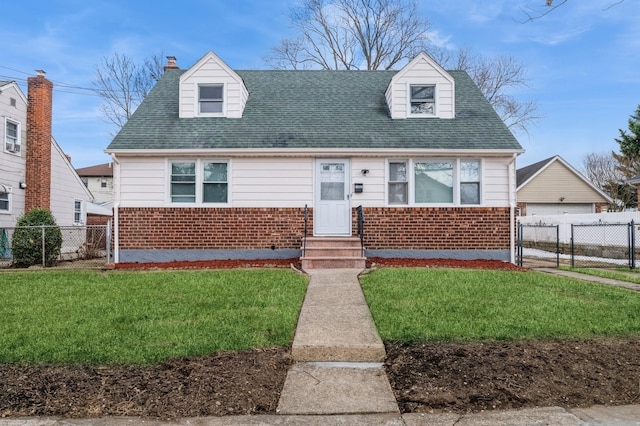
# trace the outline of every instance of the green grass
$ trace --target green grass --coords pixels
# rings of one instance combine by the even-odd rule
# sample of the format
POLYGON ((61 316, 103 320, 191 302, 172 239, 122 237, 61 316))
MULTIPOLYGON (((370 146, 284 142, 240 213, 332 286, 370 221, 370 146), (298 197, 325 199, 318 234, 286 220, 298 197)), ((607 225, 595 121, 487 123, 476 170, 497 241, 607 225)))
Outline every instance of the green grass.
POLYGON ((170 357, 207 354, 218 351, 289 345, 292 341, 298 315, 306 289, 306 278, 288 270, 261 269, 245 270, 147 272, 46 271, 42 272, 0 272, 0 362, 120 364, 138 364, 155 363, 170 357))
POLYGON ((606 269, 584 268, 573 268, 566 266, 560 266, 559 269, 563 270, 570 271, 606 278, 640 284, 640 273, 636 270, 632 270, 628 268, 621 268, 614 270, 606 269))
POLYGON ((375 322, 382 339, 386 341, 458 341, 581 338, 601 336, 626 336, 640 333, 640 294, 628 290, 588 283, 542 273, 451 269, 385 268, 362 277, 361 282, 375 322))

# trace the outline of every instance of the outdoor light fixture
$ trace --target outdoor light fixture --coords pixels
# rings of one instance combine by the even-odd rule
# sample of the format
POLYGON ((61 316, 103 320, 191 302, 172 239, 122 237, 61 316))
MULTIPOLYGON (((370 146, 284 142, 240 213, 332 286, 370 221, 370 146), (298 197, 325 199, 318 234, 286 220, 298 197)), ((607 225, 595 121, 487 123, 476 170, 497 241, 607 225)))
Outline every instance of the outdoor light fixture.
POLYGON ((361 173, 366 176, 369 172, 369 170, 367 169, 363 169, 362 168, 361 173))
POLYGON ((563 202, 565 199, 565 197, 561 196, 559 199, 560 202, 563 202))
POLYGON ((19 188, 24 190, 24 188, 25 190, 27 186, 25 182, 19 182, 19 188))

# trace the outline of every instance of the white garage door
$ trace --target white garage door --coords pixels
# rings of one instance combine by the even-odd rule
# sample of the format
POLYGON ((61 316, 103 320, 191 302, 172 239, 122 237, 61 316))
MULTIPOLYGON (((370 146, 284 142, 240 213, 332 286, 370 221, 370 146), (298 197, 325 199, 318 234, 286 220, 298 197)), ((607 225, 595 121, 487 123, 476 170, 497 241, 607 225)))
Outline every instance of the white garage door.
POLYGON ((534 214, 539 215, 553 215, 569 213, 570 214, 580 214, 593 213, 594 211, 593 204, 588 203, 582 204, 576 204, 559 203, 555 204, 527 204, 526 213, 529 216, 534 214))

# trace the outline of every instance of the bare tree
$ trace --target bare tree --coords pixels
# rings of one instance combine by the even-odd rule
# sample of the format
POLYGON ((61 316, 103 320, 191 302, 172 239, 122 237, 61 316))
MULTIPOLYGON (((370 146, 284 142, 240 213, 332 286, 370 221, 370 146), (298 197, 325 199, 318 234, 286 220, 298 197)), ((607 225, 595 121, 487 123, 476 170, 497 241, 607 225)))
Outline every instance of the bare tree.
POLYGON ((425 50, 429 23, 417 14, 417 3, 413 0, 302 0, 300 7, 294 8, 291 15, 291 23, 298 33, 298 38, 282 40, 279 46, 272 49, 270 54, 264 57, 265 62, 275 69, 295 69, 316 68, 340 70, 365 69, 390 69, 400 62, 414 57, 418 52, 425 50))
MULTIPOLYGON (((519 21, 522 23, 530 22, 541 18, 549 14, 558 8, 566 4, 570 0, 545 0, 544 5, 538 6, 534 6, 524 5, 520 7, 526 17, 523 21, 519 21)), ((609 4, 602 10, 607 10, 615 6, 624 2, 624 0, 616 0, 618 1, 611 0, 610 4, 609 4)))
POLYGON ((489 58, 473 53, 467 49, 461 49, 453 53, 440 49, 431 49, 430 53, 440 63, 447 68, 463 70, 469 74, 486 98, 509 128, 527 132, 529 126, 541 118, 537 113, 537 104, 533 101, 519 101, 513 96, 509 94, 509 90, 521 87, 528 87, 529 83, 524 65, 511 56, 501 56, 489 58))
POLYGON ((92 83, 95 92, 104 99, 99 109, 104 113, 106 120, 120 128, 125 124, 161 75, 163 71, 162 54, 153 56, 140 63, 135 62, 131 57, 116 52, 110 57, 103 57, 95 73, 95 79, 92 83))
POLYGON ((633 205, 637 202, 636 197, 636 191, 634 187, 626 183, 628 178, 622 170, 621 165, 615 155, 604 153, 590 153, 583 158, 582 169, 582 173, 597 187, 609 195, 614 201, 610 208, 614 210, 623 210, 624 207, 633 205))

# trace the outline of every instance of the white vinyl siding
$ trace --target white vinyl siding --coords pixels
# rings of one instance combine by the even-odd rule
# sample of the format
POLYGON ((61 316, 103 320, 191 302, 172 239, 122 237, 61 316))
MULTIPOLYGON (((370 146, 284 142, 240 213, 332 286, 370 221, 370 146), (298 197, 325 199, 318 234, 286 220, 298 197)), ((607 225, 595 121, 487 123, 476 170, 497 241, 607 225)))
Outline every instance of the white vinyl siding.
POLYGON ((221 60, 210 51, 197 63, 180 77, 179 114, 180 118, 189 118, 203 116, 223 116, 229 118, 241 118, 248 98, 248 92, 241 78, 221 60), (199 86, 223 86, 223 104, 221 113, 200 113, 199 96, 199 86))
POLYGON ((79 223, 86 223, 86 208, 82 208, 81 218, 80 222, 76 221, 75 201, 79 200, 83 202, 92 201, 92 196, 58 145, 52 141, 51 152, 51 168, 52 172, 51 189, 51 211, 55 218, 58 225, 63 226, 71 226, 79 223))
POLYGON ((20 182, 25 182, 26 174, 26 124, 26 116, 27 102, 25 97, 19 89, 16 83, 8 83, 0 88, 0 145, 0 190, 11 188, 11 192, 8 197, 11 205, 9 212, 0 210, 0 228, 16 226, 17 218, 24 213, 25 190, 20 188, 20 182), (18 136, 21 148, 20 153, 11 153, 6 150, 6 121, 19 123, 18 136), (13 98, 15 105, 11 105, 13 98))
POLYGON ((393 77, 385 94, 391 117, 395 119, 401 119, 417 117, 435 117, 451 119, 455 117, 455 86, 453 78, 430 58, 425 55, 420 55, 408 64, 393 77), (419 114, 412 114, 410 110, 411 102, 411 86, 435 86, 435 115, 419 114))
MULTIPOLYGON (((305 204, 313 207, 314 169, 314 158, 258 157, 239 157, 232 159, 228 170, 229 180, 228 206, 239 207, 271 208, 276 207, 304 208, 305 204)), ((203 207, 218 207, 217 203, 205 204, 182 203, 182 205, 170 204, 170 193, 169 160, 162 158, 134 158, 119 157, 119 176, 115 181, 115 187, 119 183, 122 191, 119 195, 120 207, 191 207, 195 205, 203 207)), ((387 174, 388 161, 395 161, 391 158, 353 157, 351 161, 351 188, 352 206, 377 207, 388 206, 387 174), (363 193, 353 193, 353 183, 363 183, 363 193), (363 174, 361 170, 368 170, 368 174, 363 174)), ((480 165, 481 205, 496 207, 509 207, 508 184, 508 167, 511 157, 483 158, 480 165)), ((195 161, 195 159, 175 159, 171 161, 195 161)))

